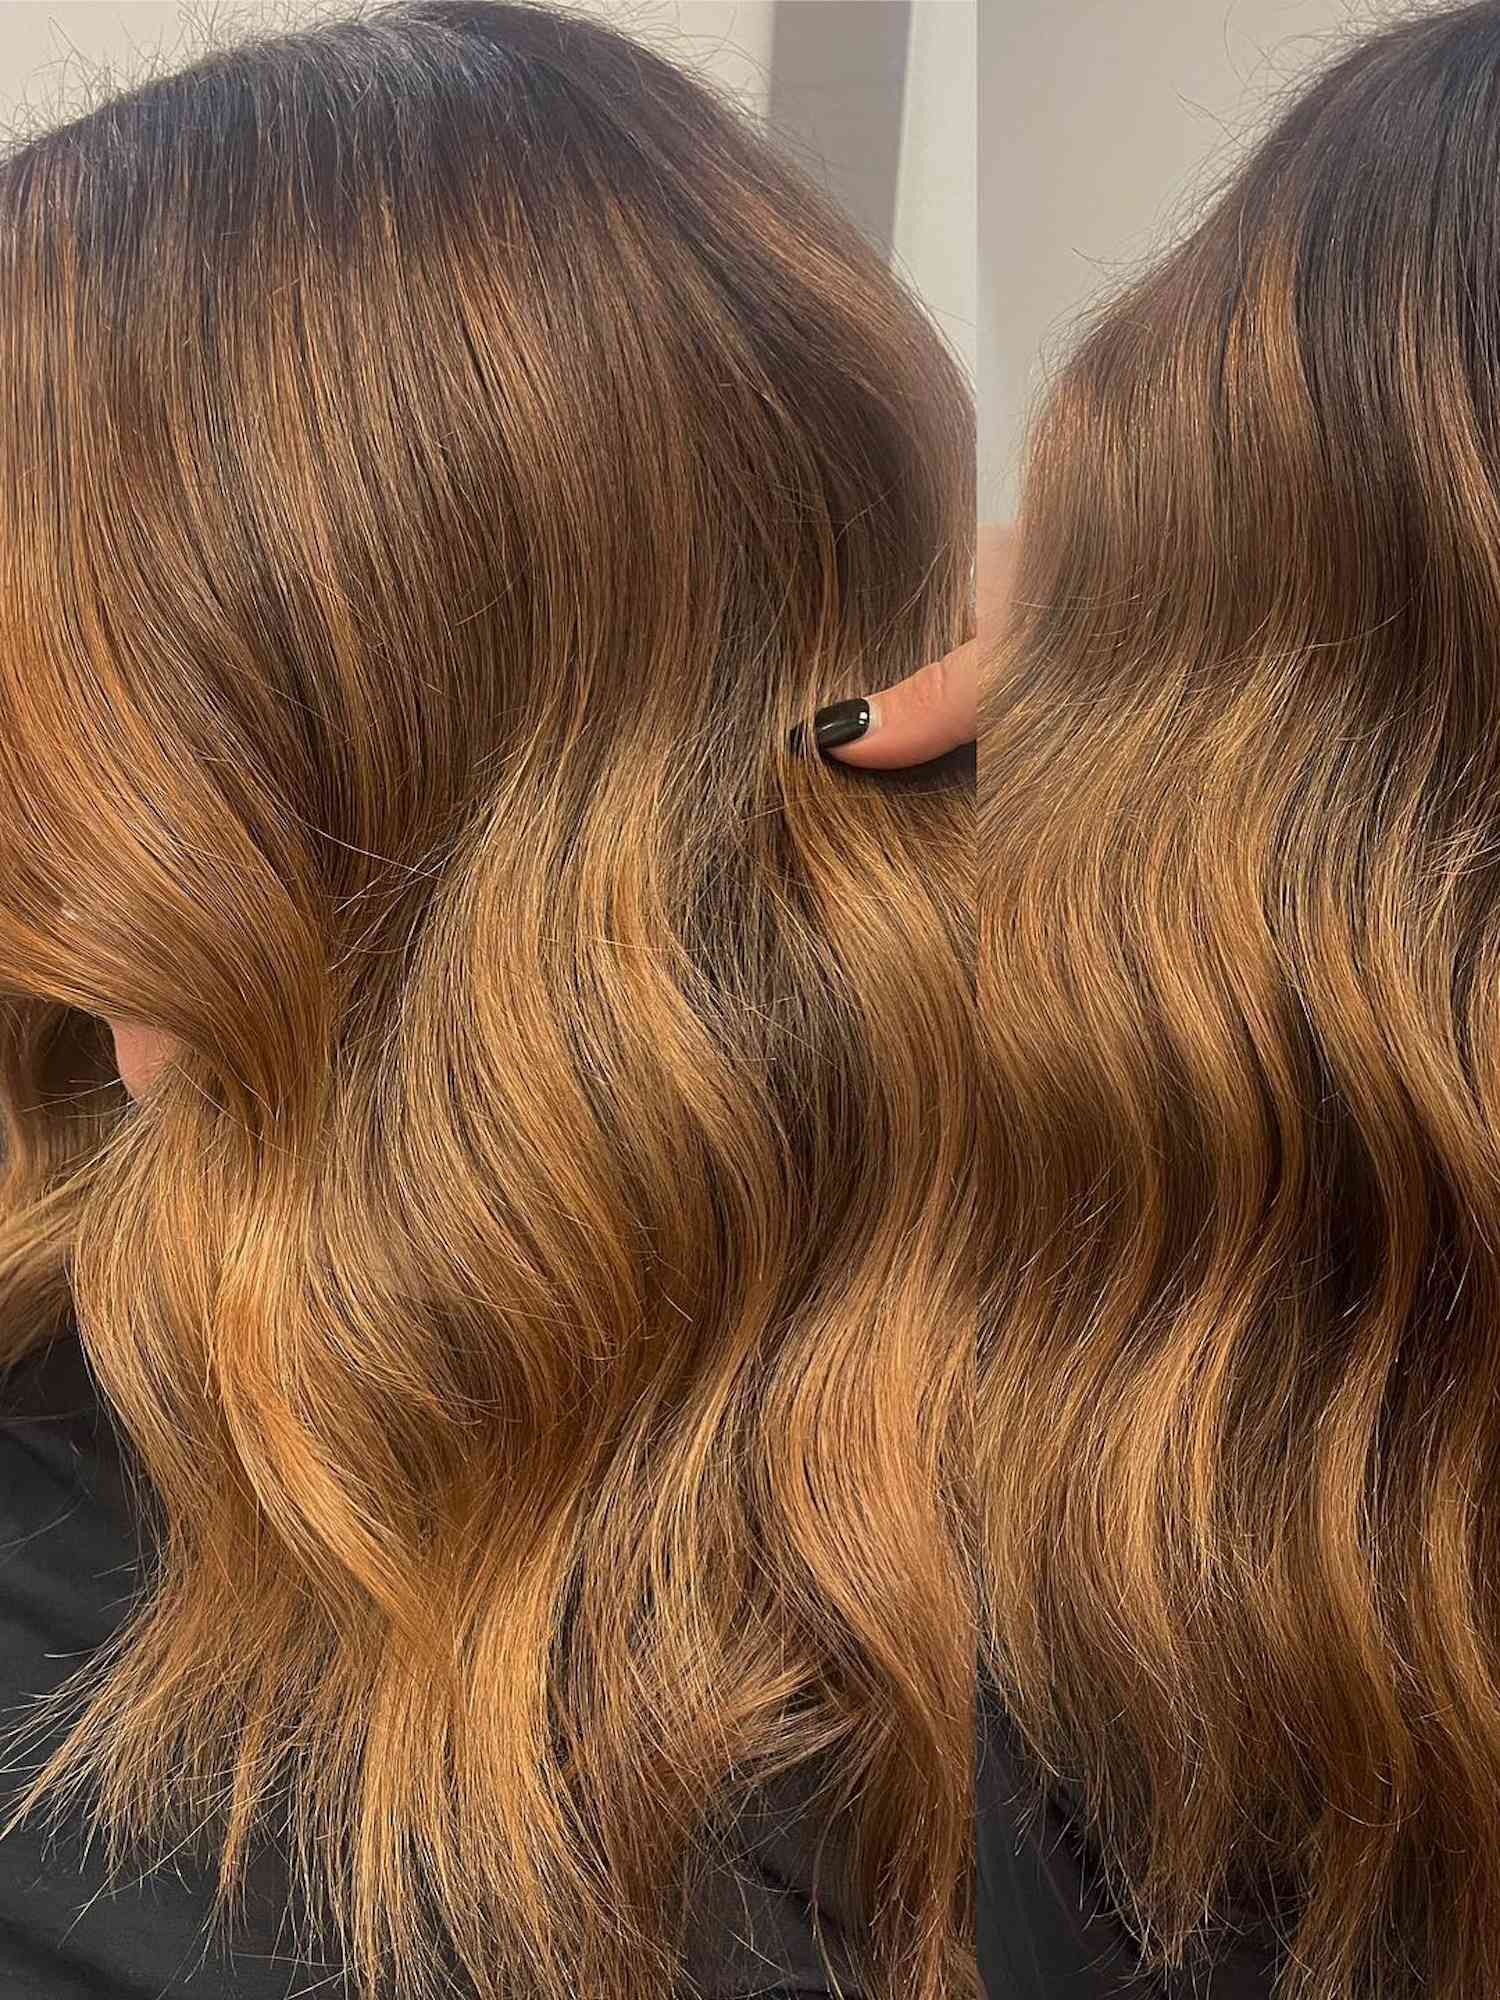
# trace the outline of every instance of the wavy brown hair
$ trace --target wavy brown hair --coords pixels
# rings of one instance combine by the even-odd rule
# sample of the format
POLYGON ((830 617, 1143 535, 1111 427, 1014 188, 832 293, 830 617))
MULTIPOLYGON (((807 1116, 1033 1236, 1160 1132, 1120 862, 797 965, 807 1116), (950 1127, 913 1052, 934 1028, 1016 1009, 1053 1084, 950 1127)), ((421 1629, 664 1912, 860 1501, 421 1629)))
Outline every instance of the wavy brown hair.
POLYGON ((988 1661, 1040 1784, 1058 1781, 1090 1822, 1118 1909, 1154 1968, 1188 1963, 1257 1911, 1281 1931, 1280 1993, 1301 2000, 1485 2000, 1500 1990, 1500 200, 1500 6, 1425 11, 1348 47, 1288 106, 1186 235, 1091 314, 1035 417, 1024 472, 1015 596, 992 663, 982 738, 982 1016, 1005 1129, 983 1339, 980 1436, 988 1661))
POLYGON ((822 1880, 869 1994, 935 2000, 972 1991, 970 1823, 974 1609, 961 1474, 972 1357, 972 787, 883 781, 792 752, 786 731, 830 696, 882 685, 963 637, 972 613, 973 425, 964 378, 919 307, 847 222, 731 108, 682 70, 584 17, 481 0, 409 0, 223 46, 12 145, 0 164, 0 1316, 6 1366, 72 1325, 132 1448, 150 1570, 118 1633, 26 1726, 60 1736, 15 1813, 82 1800, 114 1866, 205 1834, 226 1912, 256 1831, 283 1820, 299 1910, 337 1925, 365 1993, 426 1994, 454 1967, 484 1996, 647 2000, 676 1990, 695 1885, 756 1787, 795 1778, 827 1846, 822 1880), (111 1070, 101 1016, 145 1022, 174 1038, 175 1057, 135 1103, 111 1070))

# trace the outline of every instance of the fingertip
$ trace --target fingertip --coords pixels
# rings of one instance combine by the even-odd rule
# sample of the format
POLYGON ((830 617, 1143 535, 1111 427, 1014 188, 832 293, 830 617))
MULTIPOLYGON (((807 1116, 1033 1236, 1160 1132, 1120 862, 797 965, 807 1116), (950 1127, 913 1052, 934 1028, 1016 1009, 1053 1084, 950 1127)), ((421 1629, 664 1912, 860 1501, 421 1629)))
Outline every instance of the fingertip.
MULTIPOLYGON (((817 710, 812 719, 812 749, 825 756, 838 755, 844 747, 861 739, 873 725, 874 704, 868 697, 860 696, 829 704, 817 710)), ((787 748, 795 754, 801 754, 809 747, 806 726, 800 720, 788 733, 787 748)))
POLYGON ((852 745, 864 740, 876 726, 876 708, 872 697, 858 696, 825 706, 814 717, 814 738, 818 749, 826 754, 838 755, 852 745))

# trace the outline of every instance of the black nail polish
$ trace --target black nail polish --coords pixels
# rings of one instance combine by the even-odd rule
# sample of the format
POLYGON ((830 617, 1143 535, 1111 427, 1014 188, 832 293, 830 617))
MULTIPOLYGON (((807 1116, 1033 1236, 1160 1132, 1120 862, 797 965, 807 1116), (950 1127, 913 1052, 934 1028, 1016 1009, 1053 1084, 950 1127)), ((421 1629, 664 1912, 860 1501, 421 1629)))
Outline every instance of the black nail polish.
MULTIPOLYGON (((870 720, 870 704, 864 697, 856 697, 824 706, 813 717, 815 746, 821 751, 839 747, 855 740, 865 733, 870 720)), ((795 752, 801 752, 805 741, 803 724, 798 722, 788 734, 788 747, 795 752)))

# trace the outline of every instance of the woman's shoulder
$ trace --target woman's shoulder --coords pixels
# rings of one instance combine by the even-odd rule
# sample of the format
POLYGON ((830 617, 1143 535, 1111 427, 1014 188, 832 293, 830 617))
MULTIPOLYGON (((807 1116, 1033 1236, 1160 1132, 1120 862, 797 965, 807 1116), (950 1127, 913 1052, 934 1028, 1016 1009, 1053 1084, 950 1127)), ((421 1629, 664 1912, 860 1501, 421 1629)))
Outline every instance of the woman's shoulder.
POLYGON ((848 1944, 857 1917, 845 1896, 839 1828, 822 1806, 822 1767, 812 1762, 765 1781, 744 1795, 722 1830, 695 1889, 686 1970, 705 2000, 822 2000, 822 1996, 863 2000, 866 1992, 848 1944))
POLYGON ((976 1768, 977 1942, 981 1975, 989 2000, 1127 2000, 1160 2000, 1133 1970, 1133 1957, 1124 1934, 1099 1905, 1099 1885, 1091 1879, 1086 1851, 1062 1797, 1031 1785, 1014 1725, 994 1690, 981 1683, 976 1768))
POLYGON ((976 1782, 977 1938, 981 1976, 989 2000, 1168 2000, 1191 1993, 1199 2000, 1273 2000, 1276 1952, 1269 1936, 1247 1935, 1213 1964, 1177 1981, 1144 1976, 1127 1933, 1111 1909, 1104 1878, 1080 1826, 1073 1799, 1065 1789, 1034 1785, 1015 1726, 994 1688, 982 1679, 977 1710, 976 1782))

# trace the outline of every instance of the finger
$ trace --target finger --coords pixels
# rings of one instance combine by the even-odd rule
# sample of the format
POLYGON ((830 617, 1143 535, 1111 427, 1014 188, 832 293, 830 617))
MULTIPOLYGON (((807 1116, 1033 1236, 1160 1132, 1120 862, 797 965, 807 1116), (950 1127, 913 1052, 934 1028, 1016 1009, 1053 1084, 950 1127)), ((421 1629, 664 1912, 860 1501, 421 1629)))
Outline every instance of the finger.
POLYGON ((976 733, 978 646, 972 640, 898 683, 866 698, 869 719, 861 732, 849 740, 820 745, 826 755, 859 768, 888 769, 924 763, 974 739, 976 733))

